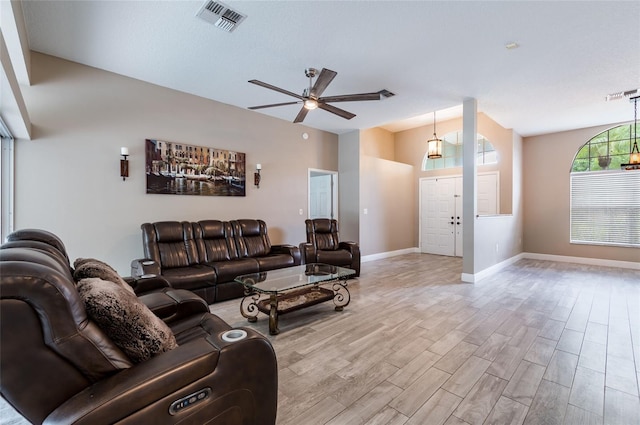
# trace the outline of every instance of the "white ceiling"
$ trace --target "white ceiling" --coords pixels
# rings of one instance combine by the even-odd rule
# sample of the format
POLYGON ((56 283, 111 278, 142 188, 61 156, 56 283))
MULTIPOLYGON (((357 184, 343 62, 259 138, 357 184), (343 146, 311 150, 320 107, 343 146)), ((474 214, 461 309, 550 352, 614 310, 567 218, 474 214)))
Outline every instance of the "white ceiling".
MULTIPOLYGON (((633 109, 628 100, 605 102, 606 94, 640 88, 640 1, 499 1, 224 1, 249 17, 232 33, 227 33, 195 16, 204 1, 25 1, 23 5, 31 50, 37 51, 239 107, 291 101, 296 99, 246 82, 254 78, 300 94, 309 83, 303 72, 306 67, 328 68, 339 72, 323 95, 371 92, 387 88, 397 96, 380 101, 339 103, 335 105, 358 115, 349 121, 322 110, 311 111, 303 124, 336 133, 379 126, 396 131, 433 121, 432 111, 451 108, 449 115, 461 112, 459 106, 465 97, 476 97, 479 109, 504 126, 526 136, 633 120, 633 109), (513 41, 521 47, 509 50, 504 46, 513 41)), ((300 106, 294 105, 255 111, 292 121, 300 106)))

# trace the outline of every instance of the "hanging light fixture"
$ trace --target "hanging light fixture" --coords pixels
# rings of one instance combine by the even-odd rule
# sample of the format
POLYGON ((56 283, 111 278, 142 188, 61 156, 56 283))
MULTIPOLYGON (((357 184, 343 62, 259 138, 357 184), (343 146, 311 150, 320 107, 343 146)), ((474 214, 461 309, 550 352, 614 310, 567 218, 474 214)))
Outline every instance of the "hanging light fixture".
POLYGON ((638 147, 637 140, 637 128, 638 124, 637 119, 637 107, 638 99, 640 99, 640 96, 637 96, 630 99, 634 104, 634 113, 633 136, 633 142, 630 154, 629 164, 621 164, 621 169, 626 170, 640 170, 640 151, 638 147))
POLYGON ((442 158, 442 147, 443 141, 437 138, 436 131, 436 113, 434 110, 434 124, 433 122, 434 129, 433 138, 427 141, 427 155, 428 159, 435 159, 442 158))

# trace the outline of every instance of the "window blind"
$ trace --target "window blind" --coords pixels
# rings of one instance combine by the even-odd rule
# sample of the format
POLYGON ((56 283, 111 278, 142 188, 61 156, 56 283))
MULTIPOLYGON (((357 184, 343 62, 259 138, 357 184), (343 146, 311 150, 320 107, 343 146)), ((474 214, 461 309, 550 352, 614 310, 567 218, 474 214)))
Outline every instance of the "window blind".
POLYGON ((580 243, 631 246, 640 246, 640 172, 634 171, 619 171, 615 172, 571 173, 571 189, 570 224, 571 232, 570 239, 572 243, 580 243))

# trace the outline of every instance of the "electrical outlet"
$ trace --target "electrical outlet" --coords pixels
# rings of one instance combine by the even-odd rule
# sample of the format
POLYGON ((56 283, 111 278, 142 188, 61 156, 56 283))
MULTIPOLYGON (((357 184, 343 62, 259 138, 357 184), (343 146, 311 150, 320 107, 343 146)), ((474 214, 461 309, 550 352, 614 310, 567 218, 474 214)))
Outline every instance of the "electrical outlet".
POLYGON ((301 215, 302 217, 303 213, 303 209, 299 209, 299 215, 301 215))

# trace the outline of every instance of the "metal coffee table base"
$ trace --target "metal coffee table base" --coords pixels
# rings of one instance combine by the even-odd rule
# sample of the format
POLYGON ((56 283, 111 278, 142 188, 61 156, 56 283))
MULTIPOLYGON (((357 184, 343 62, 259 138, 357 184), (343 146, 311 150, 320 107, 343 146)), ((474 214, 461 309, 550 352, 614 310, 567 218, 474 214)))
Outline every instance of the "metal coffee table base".
POLYGON ((333 300, 336 311, 342 311, 344 307, 348 305, 350 301, 350 294, 348 290, 346 280, 332 282, 323 282, 324 286, 331 285, 331 289, 318 285, 314 285, 283 292, 270 294, 265 298, 262 294, 246 289, 245 294, 240 306, 240 313, 251 322, 256 322, 259 312, 269 315, 269 334, 274 335, 279 334, 278 323, 278 316, 294 311, 331 300, 333 300))

